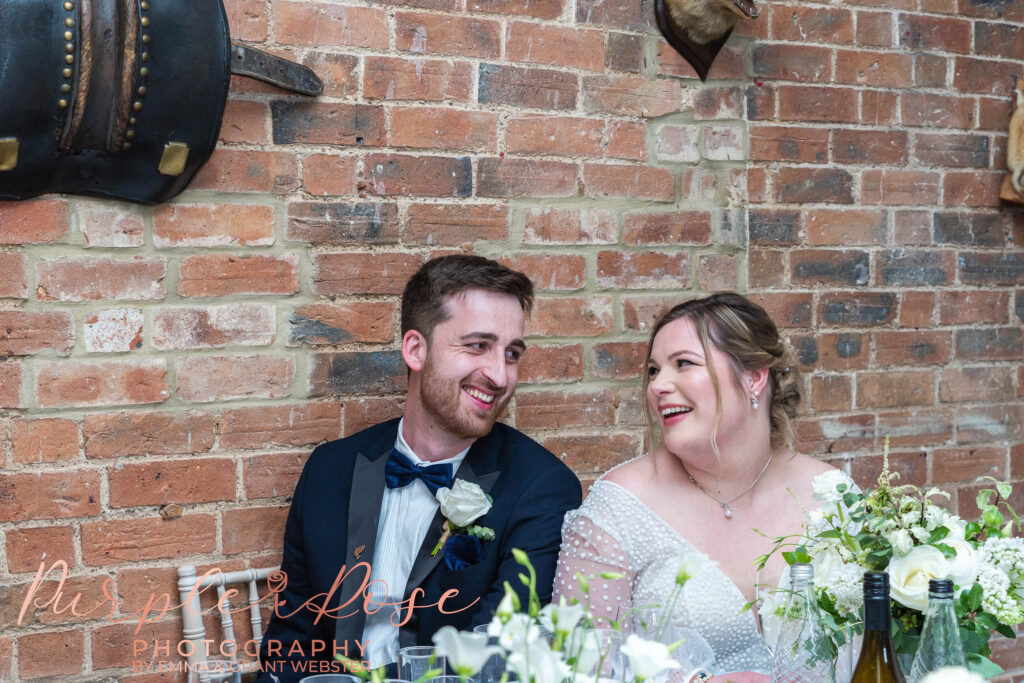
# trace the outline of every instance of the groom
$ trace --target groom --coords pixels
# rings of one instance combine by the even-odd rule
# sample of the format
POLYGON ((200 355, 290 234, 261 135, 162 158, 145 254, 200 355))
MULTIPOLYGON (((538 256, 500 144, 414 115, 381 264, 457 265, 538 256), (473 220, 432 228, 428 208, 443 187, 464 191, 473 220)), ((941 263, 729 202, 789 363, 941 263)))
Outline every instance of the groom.
POLYGON ((464 630, 489 621, 509 582, 525 603, 525 588, 516 576, 524 569, 513 559, 512 548, 525 550, 537 572, 537 588, 543 602, 550 599, 563 515, 581 504, 581 487, 574 474, 551 453, 519 432, 499 422, 517 385, 519 361, 525 349, 524 323, 533 303, 533 286, 526 276, 480 256, 452 255, 428 261, 407 283, 401 302, 402 355, 408 369, 408 390, 402 418, 381 423, 347 438, 314 449, 297 484, 285 530, 282 570, 287 580, 261 646, 262 681, 297 681, 307 675, 343 671, 334 660, 335 653, 376 667, 395 663, 400 646, 431 644, 431 636, 445 624, 464 630), (435 554, 446 522, 434 494, 441 488, 462 489, 474 483, 493 500, 489 511, 471 524, 493 530, 492 540, 463 535, 450 535, 435 554))

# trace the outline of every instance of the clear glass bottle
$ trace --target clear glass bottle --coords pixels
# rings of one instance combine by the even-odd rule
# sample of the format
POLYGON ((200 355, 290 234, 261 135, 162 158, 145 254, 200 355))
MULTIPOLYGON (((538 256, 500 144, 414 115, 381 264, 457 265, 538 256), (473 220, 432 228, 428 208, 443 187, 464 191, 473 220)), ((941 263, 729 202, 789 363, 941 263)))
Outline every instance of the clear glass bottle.
POLYGON ((832 654, 832 649, 818 606, 813 584, 813 568, 810 564, 797 564, 790 566, 790 593, 772 660, 771 683, 835 683, 835 660, 832 654))
POLYGON ((944 666, 966 666, 966 660, 959 632, 959 627, 953 601, 953 581, 949 579, 931 579, 929 583, 929 599, 925 614, 918 650, 914 658, 908 679, 909 683, 916 683, 929 672, 944 666))
POLYGON ((883 572, 866 572, 864 576, 864 632, 862 649, 850 683, 905 683, 905 678, 898 664, 892 640, 889 592, 889 576, 883 572))

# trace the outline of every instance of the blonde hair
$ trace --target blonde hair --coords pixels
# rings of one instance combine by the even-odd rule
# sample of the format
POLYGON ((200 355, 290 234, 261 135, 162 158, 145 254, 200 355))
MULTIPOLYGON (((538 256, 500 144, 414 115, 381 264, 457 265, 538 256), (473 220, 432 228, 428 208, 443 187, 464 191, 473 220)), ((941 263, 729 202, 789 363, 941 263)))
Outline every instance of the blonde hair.
MULTIPOLYGON (((716 413, 712 431, 712 448, 718 457, 717 436, 722 417, 721 384, 711 360, 711 348, 727 355, 735 382, 740 382, 739 372, 768 369, 767 395, 761 399, 768 403, 771 434, 771 444, 773 448, 792 442, 793 436, 791 419, 795 417, 801 398, 799 372, 792 356, 779 336, 777 327, 764 309, 743 296, 733 292, 720 292, 704 298, 689 300, 674 307, 662 315, 653 325, 645 361, 650 362, 654 339, 665 325, 680 319, 689 319, 693 321, 704 351, 709 375, 716 394, 716 413)), ((654 418, 645 399, 644 408, 650 430, 650 444, 654 444, 654 418)), ((645 397, 650 383, 650 375, 643 372, 643 388, 645 397)))

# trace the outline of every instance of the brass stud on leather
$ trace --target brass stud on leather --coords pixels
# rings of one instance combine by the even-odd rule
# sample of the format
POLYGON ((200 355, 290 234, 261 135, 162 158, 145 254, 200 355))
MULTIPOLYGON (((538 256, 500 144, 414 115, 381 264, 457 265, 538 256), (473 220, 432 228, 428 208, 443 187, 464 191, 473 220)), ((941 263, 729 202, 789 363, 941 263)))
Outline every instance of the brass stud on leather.
POLYGON ((135 131, 131 129, 128 129, 124 135, 128 138, 133 138, 135 135, 135 131))
POLYGON ((19 146, 19 138, 7 137, 9 138, 0 138, 0 172, 13 170, 17 165, 19 146))
POLYGON ((142 86, 138 88, 138 95, 141 96, 145 96, 147 92, 146 86, 142 86))
POLYGON ((141 56, 143 62, 145 62, 149 60, 149 53, 147 52, 143 52, 141 56))
POLYGON ((144 0, 141 3, 141 9, 145 11, 149 10, 149 3, 144 0))
POLYGON ((69 1, 65 1, 63 4, 64 9, 67 11, 71 11, 75 8, 73 3, 69 1))
POLYGON ((177 176, 181 175, 184 171, 189 152, 189 147, 186 143, 172 142, 165 146, 158 167, 158 171, 164 175, 177 176))
POLYGON ((70 54, 74 52, 75 51, 75 47, 73 43, 66 43, 65 46, 65 51, 70 54))
POLYGON ((65 83, 61 85, 60 90, 63 93, 68 93, 72 90, 70 85, 65 83))
POLYGON ((68 101, 64 99, 60 99, 58 102, 58 107, 62 109, 66 109, 68 105, 68 101))
POLYGON ((64 60, 67 64, 71 64, 74 63, 74 55, 70 54, 66 54, 64 60))
POLYGON ((129 142, 124 142, 122 145, 122 149, 127 150, 131 148, 131 143, 129 142))
POLYGON ((150 23, 149 18, 147 17, 142 17, 140 21, 142 26, 144 27, 148 27, 150 23))
POLYGON ((136 117, 130 117, 129 119, 129 123, 130 125, 134 125, 138 122, 137 121, 136 117))
POLYGON ((70 41, 74 39, 74 34, 70 31, 66 31, 64 34, 64 38, 66 41, 70 41))
POLYGON ((72 18, 69 17, 64 20, 65 26, 70 27, 68 28, 74 27, 76 21, 72 18))
POLYGON ((142 40, 143 44, 149 44, 150 40, 150 36, 147 34, 143 34, 142 36, 142 40))
POLYGON ((140 69, 140 73, 142 77, 148 76, 149 71, 147 67, 143 67, 140 69))
POLYGON ((73 74, 73 70, 70 68, 64 68, 62 72, 63 77, 66 78, 71 78, 73 74))
POLYGON ((143 105, 141 101, 135 101, 133 104, 133 108, 136 112, 137 111, 141 110, 143 105))

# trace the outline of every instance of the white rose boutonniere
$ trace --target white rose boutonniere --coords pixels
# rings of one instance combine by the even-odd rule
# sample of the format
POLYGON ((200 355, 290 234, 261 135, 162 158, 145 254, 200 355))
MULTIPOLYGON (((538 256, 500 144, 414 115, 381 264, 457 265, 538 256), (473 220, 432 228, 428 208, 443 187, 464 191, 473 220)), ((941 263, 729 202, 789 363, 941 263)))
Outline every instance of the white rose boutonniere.
POLYGON ((494 531, 487 527, 476 526, 472 523, 487 513, 491 508, 492 500, 477 484, 456 478, 451 488, 443 487, 438 489, 435 496, 439 503, 441 512, 446 519, 441 536, 430 557, 436 556, 452 534, 465 534, 485 540, 494 540, 494 531))

